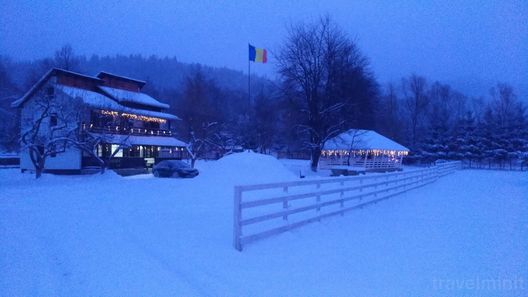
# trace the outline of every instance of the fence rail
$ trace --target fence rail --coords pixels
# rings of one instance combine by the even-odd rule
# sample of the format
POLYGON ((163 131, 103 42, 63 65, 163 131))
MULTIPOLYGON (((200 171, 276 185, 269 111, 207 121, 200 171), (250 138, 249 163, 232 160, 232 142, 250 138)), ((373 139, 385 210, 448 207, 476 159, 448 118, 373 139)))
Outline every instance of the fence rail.
MULTIPOLYGON (((381 169, 396 169, 401 168, 401 163, 399 162, 387 160, 369 160, 353 159, 349 162, 351 167, 357 167, 366 169, 371 171, 381 169)), ((320 162, 320 168, 326 169, 330 169, 334 166, 342 166, 347 164, 346 159, 322 159, 320 162)))
POLYGON ((375 174, 364 176, 334 178, 253 185, 235 186, 234 193, 234 213, 233 246, 240 252, 245 244, 293 229, 331 216, 342 215, 346 212, 373 203, 377 202, 433 182, 439 178, 453 172, 461 167, 461 162, 448 162, 427 168, 393 173, 375 174), (255 230, 246 230, 251 227, 255 230))

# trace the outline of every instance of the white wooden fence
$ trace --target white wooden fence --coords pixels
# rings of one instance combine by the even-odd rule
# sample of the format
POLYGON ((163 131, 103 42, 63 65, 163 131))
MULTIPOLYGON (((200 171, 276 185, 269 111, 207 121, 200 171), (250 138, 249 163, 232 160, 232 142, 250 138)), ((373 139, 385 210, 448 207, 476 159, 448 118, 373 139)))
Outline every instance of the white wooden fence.
POLYGON ((449 162, 426 168, 393 173, 374 174, 363 176, 345 177, 253 185, 235 186, 234 193, 234 234, 233 245, 240 252, 245 244, 299 227, 331 216, 342 215, 348 211, 368 205, 425 185, 433 182, 445 175, 452 173, 461 167, 460 162, 449 162))

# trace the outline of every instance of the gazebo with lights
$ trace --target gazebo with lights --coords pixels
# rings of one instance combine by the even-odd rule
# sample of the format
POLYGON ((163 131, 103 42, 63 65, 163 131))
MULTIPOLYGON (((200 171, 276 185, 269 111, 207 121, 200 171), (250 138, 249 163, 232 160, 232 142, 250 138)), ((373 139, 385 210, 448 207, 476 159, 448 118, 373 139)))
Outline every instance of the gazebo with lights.
POLYGON ((320 161, 321 167, 347 169, 358 172, 373 171, 390 171, 401 170, 403 156, 404 157, 408 155, 409 149, 402 145, 374 131, 370 130, 351 129, 327 141, 323 148, 320 161))

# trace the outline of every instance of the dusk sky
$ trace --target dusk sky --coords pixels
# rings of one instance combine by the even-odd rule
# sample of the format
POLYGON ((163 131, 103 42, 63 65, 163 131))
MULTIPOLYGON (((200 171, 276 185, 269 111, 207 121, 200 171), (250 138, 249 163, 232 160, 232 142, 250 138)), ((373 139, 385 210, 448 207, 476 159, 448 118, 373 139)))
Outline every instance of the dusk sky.
POLYGON ((327 13, 357 42, 363 53, 369 57, 374 71, 380 82, 397 81, 413 72, 426 76, 429 80, 438 80, 450 83, 474 95, 479 92, 486 96, 488 87, 498 81, 509 82, 523 98, 528 94, 528 1, 418 1, 177 1, 2 1, 0 15, 0 53, 16 60, 48 57, 63 44, 70 43, 78 54, 92 55, 136 54, 166 56, 175 56, 183 62, 195 62, 247 71, 247 43, 270 50, 269 64, 251 67, 257 73, 273 77, 275 72, 273 53, 277 51, 285 37, 287 24, 313 20, 327 13))

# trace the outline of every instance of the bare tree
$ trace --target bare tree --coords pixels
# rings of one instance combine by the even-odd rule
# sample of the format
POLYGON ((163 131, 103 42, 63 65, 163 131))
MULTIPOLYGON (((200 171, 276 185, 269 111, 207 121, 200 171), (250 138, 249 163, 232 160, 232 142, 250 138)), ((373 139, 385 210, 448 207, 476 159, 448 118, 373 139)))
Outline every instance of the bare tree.
POLYGON ((20 125, 19 117, 17 111, 11 108, 11 102, 15 100, 20 91, 13 81, 12 76, 8 69, 11 63, 9 59, 5 58, 0 55, 0 117, 3 121, 0 121, 0 151, 4 149, 8 151, 14 151, 18 149, 18 142, 20 129, 19 125, 20 125))
POLYGON ((22 116, 21 147, 23 152, 27 150, 35 169, 36 178, 39 178, 44 170, 47 158, 65 152, 68 148, 75 147, 80 140, 80 125, 84 110, 83 104, 80 98, 75 99, 64 96, 57 96, 42 90, 34 94, 30 107, 24 108, 22 116))
POLYGON ((351 167, 351 165, 350 161, 353 155, 355 150, 357 150, 363 146, 365 145, 365 143, 361 136, 367 133, 367 131, 365 130, 359 130, 355 129, 349 131, 348 134, 352 136, 348 145, 349 146, 347 160, 347 165, 351 167))
POLYGON ((453 114, 454 115, 450 109, 452 98, 452 92, 450 86, 436 82, 431 85, 428 95, 429 97, 428 111, 428 115, 429 125, 432 126, 439 124, 449 125, 451 122, 453 114))
POLYGON ((60 49, 55 52, 55 56, 54 61, 55 66, 63 69, 72 71, 73 70, 77 70, 77 69, 79 65, 79 61, 77 57, 75 55, 72 46, 68 44, 63 46, 60 49))
POLYGON ((22 85, 22 89, 28 90, 40 80, 44 74, 48 72, 52 68, 56 66, 52 58, 45 58, 44 59, 33 61, 31 62, 31 66, 25 76, 24 81, 22 85))
POLYGON ((385 88, 384 95, 380 97, 378 117, 377 120, 377 127, 386 135, 393 139, 399 139, 401 135, 401 131, 403 130, 403 126, 401 121, 400 108, 400 99, 398 95, 396 86, 392 83, 388 83, 385 88))
POLYGON ((288 95, 288 100, 298 100, 302 103, 298 112, 303 113, 303 122, 298 123, 298 128, 308 136, 308 145, 311 150, 311 170, 316 171, 323 146, 327 140, 347 130, 353 122, 358 122, 360 115, 369 115, 370 102, 377 93, 377 85, 367 69, 368 61, 362 55, 354 42, 327 17, 310 24, 301 24, 291 27, 287 38, 277 57, 279 72, 283 79, 283 83, 288 95))
POLYGON ((181 126, 183 135, 185 135, 189 143, 188 152, 191 157, 191 166, 194 167, 195 161, 199 158, 204 157, 205 153, 212 149, 220 149, 222 137, 220 131, 221 125, 220 121, 221 117, 219 110, 215 106, 213 100, 215 97, 214 91, 217 90, 213 81, 207 79, 199 69, 193 76, 187 78, 184 88, 183 98, 178 108, 179 114, 183 121, 181 126))
POLYGON ((269 153, 273 145, 277 132, 277 127, 278 113, 276 103, 271 97, 261 92, 256 96, 250 117, 250 121, 249 125, 254 141, 256 150, 261 153, 269 153))
POLYGON ((520 102, 518 102, 517 97, 514 92, 512 86, 502 83, 498 83, 497 86, 490 89, 490 94, 492 98, 491 107, 495 113, 500 127, 507 126, 509 121, 511 121, 520 108, 520 102))
MULTIPOLYGON (((82 132, 80 141, 73 142, 73 145, 84 152, 99 164, 101 174, 104 174, 106 170, 110 167, 111 161, 116 157, 119 152, 132 147, 130 140, 131 133, 130 129, 128 134, 117 135, 109 133, 105 130, 98 133, 91 133, 87 130, 82 132), (97 153, 101 147, 108 144, 114 145, 109 155, 102 154, 100 157, 97 153)), ((114 123, 118 124, 118 120, 114 119, 114 123)))
POLYGON ((402 84, 403 93, 405 97, 405 102, 404 106, 406 109, 409 121, 411 132, 411 145, 414 149, 416 147, 420 125, 426 112, 429 101, 427 93, 427 83, 425 78, 414 74, 412 74, 409 78, 403 79, 402 84))
POLYGON ((191 159, 191 167, 194 168, 196 160, 205 156, 206 153, 209 148, 222 148, 221 142, 219 138, 219 134, 214 132, 215 127, 219 126, 217 122, 204 122, 201 127, 194 130, 197 127, 192 127, 189 133, 190 137, 189 140, 189 144, 187 147, 187 151, 191 159))
POLYGON ((5 149, 7 151, 16 151, 19 149, 20 127, 20 123, 19 114, 16 112, 11 112, 0 108, 0 117, 2 120, 0 123, 0 151, 5 149))

